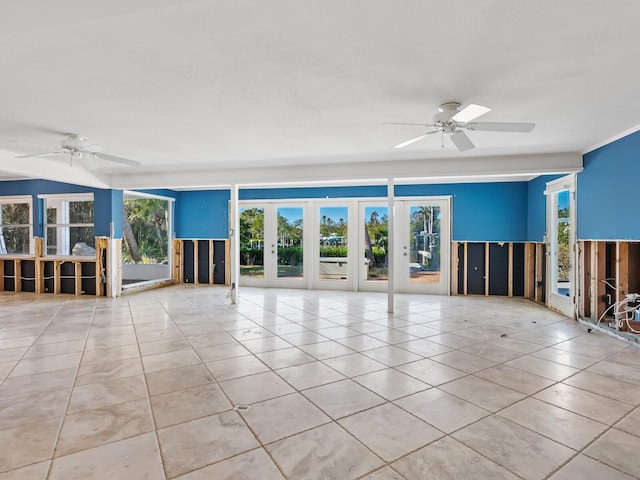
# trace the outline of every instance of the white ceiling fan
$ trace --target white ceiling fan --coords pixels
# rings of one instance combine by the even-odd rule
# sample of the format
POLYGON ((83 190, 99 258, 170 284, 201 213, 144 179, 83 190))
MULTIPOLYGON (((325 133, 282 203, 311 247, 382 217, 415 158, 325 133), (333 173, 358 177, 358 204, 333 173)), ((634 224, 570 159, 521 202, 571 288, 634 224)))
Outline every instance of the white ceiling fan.
POLYGON ((80 159, 86 157, 104 160, 129 166, 136 167, 140 167, 140 162, 134 160, 106 154, 105 152, 106 148, 100 145, 89 143, 85 137, 71 133, 67 133, 61 141, 59 147, 54 147, 54 151, 32 154, 15 156, 14 158, 49 157, 50 156, 69 155, 70 165, 72 165, 74 159, 80 159))
POLYGON ((428 136, 439 133, 443 136, 449 136, 454 145, 462 152, 472 149, 476 147, 463 130, 505 132, 527 133, 532 131, 535 126, 535 123, 489 122, 475 122, 474 120, 489 112, 491 108, 471 103, 460 111, 460 102, 449 102, 440 105, 438 113, 434 115, 432 124, 392 123, 392 125, 411 126, 421 126, 435 129, 394 146, 394 148, 402 148, 419 141, 428 136))

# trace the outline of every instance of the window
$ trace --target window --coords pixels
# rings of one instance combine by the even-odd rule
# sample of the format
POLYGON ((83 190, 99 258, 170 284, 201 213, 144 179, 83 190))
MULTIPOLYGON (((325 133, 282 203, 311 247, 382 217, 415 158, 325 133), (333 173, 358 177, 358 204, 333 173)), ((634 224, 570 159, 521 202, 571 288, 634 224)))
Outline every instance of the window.
POLYGON ((46 251, 46 255, 60 255, 95 256, 94 217, 94 207, 93 194, 82 194, 80 195, 53 195, 41 196, 44 200, 44 210, 46 214, 45 227, 44 231, 46 251))
POLYGON ((28 254, 33 251, 32 242, 32 220, 31 207, 32 203, 31 196, 21 196, 17 197, 0 197, 0 254, 28 254))

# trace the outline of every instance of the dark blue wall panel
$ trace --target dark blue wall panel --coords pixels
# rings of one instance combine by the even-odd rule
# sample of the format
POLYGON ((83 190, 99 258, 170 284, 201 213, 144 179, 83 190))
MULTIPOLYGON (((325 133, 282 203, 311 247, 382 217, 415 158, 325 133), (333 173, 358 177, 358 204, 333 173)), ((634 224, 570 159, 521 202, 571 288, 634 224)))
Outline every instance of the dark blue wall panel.
POLYGON ((229 237, 228 222, 228 203, 230 199, 230 190, 210 190, 206 191, 179 191, 176 203, 176 238, 208 238, 225 239, 229 237))
POLYGON ((584 169, 577 177, 577 213, 578 239, 585 240, 640 240, 640 224, 635 215, 638 202, 638 169, 640 165, 640 132, 636 132, 584 155, 584 169))

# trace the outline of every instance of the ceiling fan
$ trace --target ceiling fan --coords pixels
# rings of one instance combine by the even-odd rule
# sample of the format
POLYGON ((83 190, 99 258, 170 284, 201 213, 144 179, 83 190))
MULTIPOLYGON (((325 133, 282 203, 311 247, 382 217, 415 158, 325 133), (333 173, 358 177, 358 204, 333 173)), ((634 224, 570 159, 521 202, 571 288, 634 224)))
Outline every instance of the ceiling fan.
POLYGON ((449 102, 440 105, 439 112, 434 115, 432 124, 392 123, 392 125, 413 126, 421 126, 435 129, 394 146, 394 148, 403 148, 420 140, 430 135, 440 133, 442 137, 449 136, 454 145, 462 152, 475 148, 475 146, 463 129, 474 131, 486 131, 527 133, 532 131, 535 126, 535 123, 489 122, 474 122, 477 118, 489 112, 491 108, 471 103, 460 111, 461 104, 457 102, 449 102))
POLYGON ((14 158, 44 157, 62 155, 69 155, 70 165, 72 165, 74 159, 79 159, 88 157, 92 158, 105 160, 129 166, 136 167, 140 167, 140 162, 103 153, 107 149, 100 145, 89 143, 85 137, 71 133, 67 133, 61 141, 59 147, 52 147, 56 150, 47 152, 25 155, 15 156, 14 158))

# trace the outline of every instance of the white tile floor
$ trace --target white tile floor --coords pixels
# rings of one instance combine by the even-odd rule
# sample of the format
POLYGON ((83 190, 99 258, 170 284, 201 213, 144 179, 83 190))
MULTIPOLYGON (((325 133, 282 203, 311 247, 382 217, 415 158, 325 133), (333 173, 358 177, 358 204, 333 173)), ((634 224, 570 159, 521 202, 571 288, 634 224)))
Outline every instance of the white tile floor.
POLYGON ((0 480, 89 479, 368 479, 485 479, 620 480, 640 477, 640 349, 594 332, 526 300, 473 297, 398 296, 395 315, 386 315, 386 294, 244 289, 240 306, 230 306, 224 288, 177 286, 113 299, 2 293, 0 303, 0 480), (252 407, 247 412, 232 408, 240 404, 252 407))

